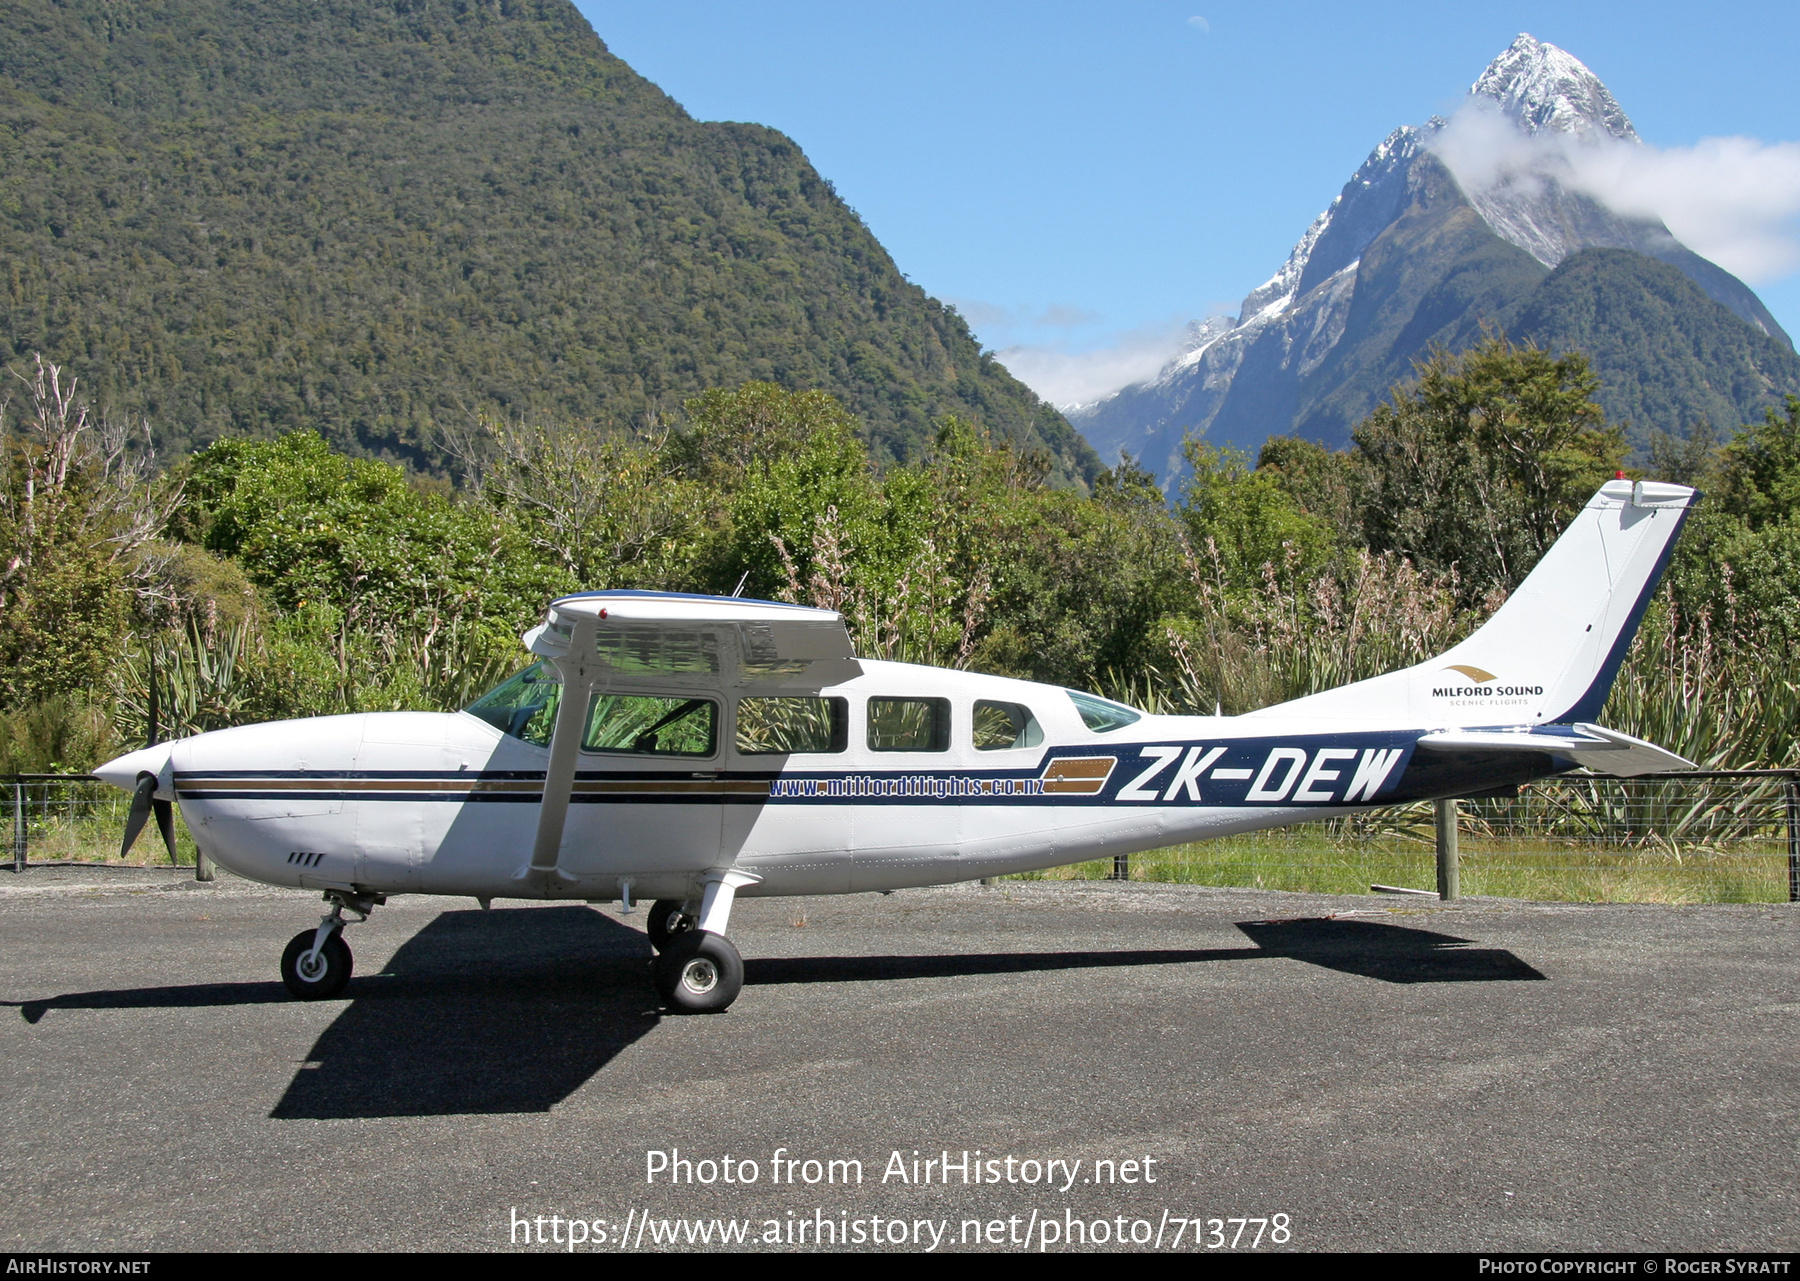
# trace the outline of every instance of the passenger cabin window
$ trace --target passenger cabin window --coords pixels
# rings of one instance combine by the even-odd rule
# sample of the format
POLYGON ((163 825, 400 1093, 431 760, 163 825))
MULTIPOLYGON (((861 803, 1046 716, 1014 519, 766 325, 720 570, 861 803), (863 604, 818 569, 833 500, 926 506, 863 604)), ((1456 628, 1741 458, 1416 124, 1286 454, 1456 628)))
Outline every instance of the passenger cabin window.
POLYGON ((715 753, 717 705, 710 699, 631 695, 596 695, 591 703, 582 750, 594 752, 703 757, 715 753))
POLYGON ((553 666, 546 661, 540 661, 513 676, 468 706, 465 710, 506 734, 541 747, 549 746, 561 695, 562 686, 553 666))
POLYGON ((745 697, 738 702, 736 733, 737 752, 746 755, 843 752, 847 746, 848 727, 847 700, 837 697, 745 697))
POLYGON ((867 707, 867 741, 869 749, 875 751, 946 751, 949 745, 950 711, 948 700, 939 698, 874 698, 869 699, 867 707))
POLYGON ((1142 714, 1128 707, 1091 695, 1070 690, 1066 692, 1075 706, 1083 722, 1090 731, 1097 733, 1110 732, 1132 724, 1141 719, 1142 714))
POLYGON ((1042 731, 1029 709, 1019 704, 983 700, 975 702, 971 728, 974 748, 987 751, 1040 746, 1043 740, 1042 731))

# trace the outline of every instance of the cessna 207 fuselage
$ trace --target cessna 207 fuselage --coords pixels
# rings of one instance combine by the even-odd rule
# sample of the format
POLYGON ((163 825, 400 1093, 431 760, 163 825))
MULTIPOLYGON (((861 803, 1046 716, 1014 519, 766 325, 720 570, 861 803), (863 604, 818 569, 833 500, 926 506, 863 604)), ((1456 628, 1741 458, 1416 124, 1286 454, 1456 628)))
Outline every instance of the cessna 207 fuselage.
POLYGON ((130 753, 98 771, 113 784, 177 803, 198 847, 225 869, 257 881, 324 892, 333 912, 288 945, 283 979, 301 997, 334 995, 350 977, 342 910, 364 915, 391 893, 656 903, 649 920, 660 990, 675 1010, 724 1009, 741 987, 742 963, 725 934, 734 897, 886 890, 1004 875, 1423 799, 1480 793, 1582 766, 1620 775, 1681 767, 1686 762, 1646 743, 1593 725, 1692 501, 1693 490, 1619 480, 1604 486, 1504 606, 1476 633, 1436 660, 1240 717, 1156 716, 1060 687, 966 672, 855 658, 839 615, 798 605, 625 590, 563 597, 524 639, 536 662, 462 712, 364 714, 234 727, 130 753))

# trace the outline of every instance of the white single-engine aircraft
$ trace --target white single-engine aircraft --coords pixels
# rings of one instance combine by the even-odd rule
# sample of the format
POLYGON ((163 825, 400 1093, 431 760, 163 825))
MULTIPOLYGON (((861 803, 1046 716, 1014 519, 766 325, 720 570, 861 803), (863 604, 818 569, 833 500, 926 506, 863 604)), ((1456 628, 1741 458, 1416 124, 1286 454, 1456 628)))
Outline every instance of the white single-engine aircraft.
POLYGON ((538 660, 461 712, 346 715, 235 727, 131 752, 96 772, 134 795, 127 846, 154 809, 167 840, 173 799, 200 849, 224 868, 259 882, 322 891, 331 913, 285 948, 281 976, 298 998, 331 998, 351 977, 344 911, 363 919, 391 893, 609 901, 655 900, 647 922, 659 993, 676 1012, 723 1011, 741 991, 743 962, 726 934, 734 897, 852 893, 975 880, 1427 799, 1478 794, 1579 767, 1626 776, 1688 766, 1661 748, 1590 723, 1599 713, 1696 494, 1686 487, 1620 480, 1605 484, 1500 610, 1460 645, 1420 665, 1237 717, 1154 716, 1084 693, 1017 679, 856 658, 837 613, 764 601, 638 591, 601 591, 560 598, 523 642, 538 660))

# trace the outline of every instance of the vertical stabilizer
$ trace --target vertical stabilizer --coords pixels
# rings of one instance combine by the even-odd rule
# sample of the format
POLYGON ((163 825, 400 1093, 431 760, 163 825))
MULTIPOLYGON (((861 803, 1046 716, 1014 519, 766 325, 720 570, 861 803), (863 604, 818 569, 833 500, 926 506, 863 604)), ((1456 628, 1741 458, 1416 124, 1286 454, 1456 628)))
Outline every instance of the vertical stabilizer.
POLYGON ((1253 715, 1372 719, 1435 727, 1569 723, 1597 719, 1668 560, 1678 534, 1699 494, 1690 488, 1667 484, 1614 480, 1601 488, 1508 600, 1480 629, 1444 654, 1416 666, 1265 709, 1253 715))

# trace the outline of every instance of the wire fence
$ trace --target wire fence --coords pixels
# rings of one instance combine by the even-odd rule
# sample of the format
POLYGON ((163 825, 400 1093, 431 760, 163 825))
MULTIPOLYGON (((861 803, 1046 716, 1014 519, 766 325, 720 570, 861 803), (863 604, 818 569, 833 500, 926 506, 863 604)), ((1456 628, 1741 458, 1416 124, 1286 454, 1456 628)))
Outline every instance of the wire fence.
MULTIPOLYGON (((1464 894, 1577 901, 1726 902, 1800 901, 1800 771, 1714 771, 1622 779, 1571 774, 1522 786, 1516 795, 1463 800, 1459 819, 1461 884, 1464 894)), ((1032 877, 1103 877, 1324 892, 1367 893, 1374 884, 1429 890, 1436 878, 1434 807, 1423 803, 1062 868, 1032 877)), ((47 863, 116 864, 131 797, 89 775, 0 775, 0 805, 11 840, 13 869, 47 863)), ((132 863, 170 865, 154 823, 148 823, 130 855, 132 863)), ((178 821, 176 866, 193 866, 195 847, 178 821)))
MULTIPOLYGON (((89 775, 20 774, 0 776, 0 812, 10 841, 12 870, 21 872, 31 865, 79 864, 120 865, 127 861, 119 854, 132 796, 89 775)), ((171 860, 153 820, 146 823, 129 857, 132 864, 170 866, 171 860)), ((192 868, 196 849, 178 821, 176 866, 192 868)))
MULTIPOLYGON (((1628 779, 1570 774, 1522 786, 1516 794, 1459 801, 1459 862, 1462 894, 1549 900, 1695 903, 1800 901, 1800 771, 1698 771, 1628 779)), ((1057 869, 1044 877, 1113 878, 1335 893, 1367 893, 1377 885, 1429 892, 1438 879, 1435 806, 1426 802, 1057 869)))

